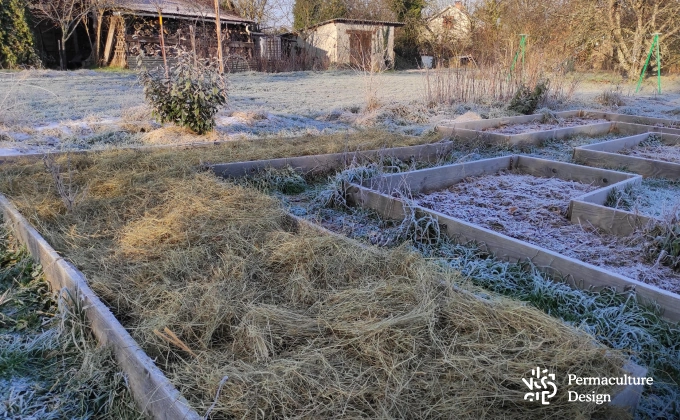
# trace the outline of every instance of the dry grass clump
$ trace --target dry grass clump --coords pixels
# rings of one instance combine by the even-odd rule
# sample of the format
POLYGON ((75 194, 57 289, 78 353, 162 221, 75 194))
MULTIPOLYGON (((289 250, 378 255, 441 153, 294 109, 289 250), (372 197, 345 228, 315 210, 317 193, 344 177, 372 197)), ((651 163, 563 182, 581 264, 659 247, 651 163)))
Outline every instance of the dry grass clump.
POLYGON ((171 125, 152 130, 142 135, 140 140, 143 144, 150 145, 165 145, 189 143, 198 143, 214 141, 218 140, 218 136, 216 132, 212 131, 204 135, 198 135, 194 133, 189 129, 177 126, 171 125))
POLYGON ((210 418, 482 418, 524 418, 533 413, 543 417, 588 418, 598 406, 567 403, 567 391, 576 389, 561 381, 559 394, 548 407, 523 400, 526 390, 522 381, 537 365, 552 368, 560 379, 571 373, 581 376, 609 376, 621 374, 622 359, 594 341, 593 337, 526 306, 498 298, 480 299, 467 290, 456 272, 431 263, 402 247, 392 250, 366 249, 347 239, 321 234, 289 217, 272 198, 251 189, 224 182, 196 169, 197 154, 164 151, 151 153, 120 151, 91 155, 76 161, 75 181, 89 186, 87 197, 69 213, 52 189, 49 175, 38 165, 3 169, 0 187, 56 248, 82 268, 98 292, 142 346, 200 412, 209 411, 210 418))
POLYGON ((506 67, 495 66, 490 68, 476 69, 445 67, 439 67, 435 69, 425 71, 424 82, 424 99, 428 107, 434 107, 440 105, 450 105, 456 103, 483 103, 506 102, 511 99, 516 90, 515 81, 509 78, 506 67))
POLYGON ((154 122, 151 108, 147 104, 122 108, 120 125, 123 130, 134 133, 145 132, 150 132, 159 126, 154 122))
POLYGON ((261 109, 257 111, 233 111, 227 114, 231 117, 235 118, 247 125, 252 126, 258 121, 267 120, 267 113, 261 109))
POLYGON ((620 107, 626 105, 623 95, 619 86, 615 87, 604 90, 600 94, 596 96, 595 100, 602 105, 614 107, 620 107))

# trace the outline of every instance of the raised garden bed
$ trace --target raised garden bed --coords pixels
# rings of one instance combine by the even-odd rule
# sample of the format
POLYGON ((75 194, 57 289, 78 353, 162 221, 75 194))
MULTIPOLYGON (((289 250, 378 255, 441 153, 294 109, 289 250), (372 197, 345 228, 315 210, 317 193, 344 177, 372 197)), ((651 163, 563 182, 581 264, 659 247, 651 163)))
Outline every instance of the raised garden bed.
MULTIPOLYGON (((621 291, 634 288, 639 297, 659 304, 664 310, 664 315, 671 320, 680 320, 680 296, 654 285, 627 276, 628 269, 620 270, 615 266, 628 264, 614 252, 609 252, 609 258, 600 261, 607 269, 577 259, 588 255, 589 251, 582 249, 582 254, 574 253, 572 248, 577 248, 579 239, 595 244, 599 241, 599 249, 604 253, 610 246, 618 243, 618 238, 612 236, 605 240, 595 235, 585 236, 591 225, 600 225, 615 222, 611 229, 617 230, 619 224, 630 222, 624 219, 616 220, 609 218, 608 211, 616 211, 603 206, 611 189, 639 183, 640 177, 610 171, 598 172, 590 168, 520 156, 512 156, 380 177, 367 182, 362 185, 352 185, 348 191, 350 199, 358 205, 375 210, 383 217, 400 220, 407 214, 406 206, 415 206, 416 211, 430 215, 438 220, 447 236, 463 243, 472 241, 482 244, 490 251, 502 258, 521 261, 529 259, 534 264, 549 273, 558 273, 569 278, 577 287, 588 288, 614 287, 621 291), (415 196, 445 189, 457 184, 469 177, 493 175, 503 170, 510 170, 533 176, 554 177, 602 187, 557 206, 560 210, 552 220, 539 229, 532 228, 537 235, 553 223, 558 223, 552 233, 562 235, 561 230, 577 235, 571 243, 567 237, 555 247, 565 253, 571 250, 573 256, 562 254, 546 247, 547 243, 536 245, 517 238, 531 239, 532 234, 511 236, 492 230, 493 225, 481 226, 476 221, 458 218, 455 207, 449 214, 425 208, 407 200, 396 198, 392 195, 395 190, 408 191, 415 196), (563 212, 564 205, 571 208, 563 212)), ((510 204, 496 211, 504 216, 503 221, 516 223, 513 208, 519 205, 510 204)), ((656 282, 674 291, 674 285, 664 283, 666 277, 662 272, 656 282)), ((635 254, 635 248, 630 248, 629 255, 635 254)))
POLYGON ((574 160, 587 165, 605 168, 624 169, 651 178, 680 179, 680 136, 676 135, 659 133, 645 133, 638 135, 577 147, 574 151, 574 160))
POLYGON ((680 129, 672 128, 680 126, 677 121, 639 118, 626 118, 630 116, 582 111, 566 111, 553 114, 558 121, 551 121, 552 117, 548 117, 542 114, 463 122, 458 123, 453 121, 444 122, 436 129, 444 134, 451 135, 464 140, 482 141, 488 143, 520 146, 525 145, 537 145, 550 140, 558 140, 580 135, 584 135, 593 137, 610 133, 617 133, 623 135, 633 135, 650 132, 659 132, 673 134, 680 134, 680 129))
MULTIPOLYGON (((659 320, 655 306, 648 306, 629 292, 622 293, 611 290, 574 289, 563 283, 561 277, 551 278, 526 262, 513 263, 501 261, 470 244, 455 244, 442 235, 434 242, 422 242, 417 231, 412 231, 410 222, 383 219, 375 211, 328 201, 329 193, 338 190, 340 179, 353 179, 374 169, 353 166, 325 181, 315 177, 307 179, 307 185, 301 193, 280 188, 283 179, 289 176, 299 180, 299 175, 289 170, 277 171, 268 169, 243 182, 247 185, 256 185, 275 196, 293 213, 333 231, 361 241, 370 246, 393 248, 406 246, 415 248, 429 258, 460 271, 463 276, 475 285, 524 301, 558 318, 573 322, 585 329, 598 331, 598 339, 615 348, 635 349, 634 353, 641 356, 642 365, 649 365, 653 375, 663 377, 667 371, 674 379, 678 369, 672 345, 666 349, 665 344, 649 353, 639 347, 642 343, 676 343, 675 332, 666 333, 654 325, 659 320), (674 360, 673 366, 662 366, 664 360, 674 360), (636 331, 634 340, 629 340, 631 328, 636 331), (661 355, 673 353, 668 359, 661 355), (654 338, 646 336, 647 330, 654 338), (627 337, 621 341, 618 336, 627 337)), ((646 389, 637 417, 660 416, 677 393, 674 386, 667 390, 655 383, 655 387, 646 389)), ((677 383, 673 378, 669 383, 677 383)))
POLYGON ((615 193, 607 202, 607 206, 617 209, 634 213, 650 219, 655 219, 661 222, 671 219, 680 212, 680 181, 676 180, 658 179, 651 178, 644 180, 638 185, 622 189, 617 189, 615 193))
POLYGON ((378 417, 388 413, 447 418, 486 415, 518 419, 534 414, 568 417, 589 416, 598 406, 567 403, 566 385, 560 385, 560 397, 546 407, 523 401, 522 380, 537 363, 556 369, 559 375, 610 376, 621 373, 622 359, 582 332, 524 305, 468 291, 458 275, 403 249, 388 251, 370 249, 295 222, 275 201, 253 190, 224 182, 196 169, 208 155, 114 152, 80 158, 73 162, 78 171, 68 174, 76 188, 86 192, 70 212, 55 194, 50 176, 40 164, 3 171, 2 188, 64 256, 60 256, 5 202, 4 207, 20 236, 44 265, 55 286, 86 290, 95 330, 127 358, 133 353, 152 363, 135 366, 139 359, 128 360, 126 369, 138 384, 150 384, 157 364, 167 376, 161 388, 131 386, 143 407, 157 418, 197 418, 194 408, 212 418, 249 417, 378 417), (113 318, 82 283, 87 282, 119 318, 135 340, 108 323, 113 318), (489 391, 469 400, 469 380, 489 391), (184 401, 168 381, 188 400, 183 413, 170 411, 184 401), (65 261, 71 259, 87 277, 65 261), (481 367, 480 356, 490 362, 481 367))
POLYGON ((469 178, 444 190, 415 197, 414 202, 420 206, 434 211, 461 219, 503 234, 606 269, 675 293, 680 293, 680 281, 670 268, 645 261, 643 243, 630 244, 615 236, 604 234, 588 225, 570 223, 566 216, 571 199, 598 188, 591 185, 551 178, 544 178, 510 172, 469 178))
POLYGON ((568 117, 563 119, 558 119, 554 121, 546 121, 545 118, 537 121, 533 121, 525 123, 509 124, 483 129, 480 131, 491 133, 512 135, 537 132, 542 131, 551 131, 566 128, 604 123, 608 123, 609 121, 605 119, 588 119, 576 117, 568 117))
MULTIPOLYGON (((587 125, 589 121, 601 120, 605 120, 609 122, 617 122, 629 124, 649 126, 661 131, 673 134, 671 130, 680 129, 680 120, 663 119, 647 117, 626 115, 596 111, 584 110, 575 110, 573 111, 567 111, 555 112, 553 115, 559 119, 564 120, 570 119, 583 121, 583 125, 587 125)), ((510 125, 523 124, 542 123, 546 117, 544 114, 529 115, 458 122, 454 120, 445 120, 441 122, 439 128, 446 132, 448 128, 456 128, 480 131, 487 130, 497 127, 510 125)))

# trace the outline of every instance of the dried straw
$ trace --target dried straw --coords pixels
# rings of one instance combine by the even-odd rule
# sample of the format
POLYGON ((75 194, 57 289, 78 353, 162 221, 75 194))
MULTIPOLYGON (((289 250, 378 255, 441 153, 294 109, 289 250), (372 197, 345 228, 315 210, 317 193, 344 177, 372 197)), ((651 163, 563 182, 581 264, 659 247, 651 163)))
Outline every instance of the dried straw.
POLYGON ((620 374, 621 358, 595 342, 594 338, 531 308, 495 296, 485 300, 472 296, 455 272, 433 264, 402 247, 391 251, 363 248, 347 239, 323 235, 293 221, 270 196, 222 181, 196 169, 197 154, 176 152, 137 153, 107 152, 75 160, 73 181, 87 187, 88 195, 68 213, 51 185, 51 177, 38 165, 3 169, 0 187, 58 250, 75 262, 137 340, 198 410, 212 418, 525 418, 529 415, 559 418, 588 418, 600 405, 567 403, 567 391, 577 389, 561 384, 559 396, 547 407, 525 401, 523 380, 537 365, 553 369, 560 378, 572 373, 581 376, 610 376, 620 374))

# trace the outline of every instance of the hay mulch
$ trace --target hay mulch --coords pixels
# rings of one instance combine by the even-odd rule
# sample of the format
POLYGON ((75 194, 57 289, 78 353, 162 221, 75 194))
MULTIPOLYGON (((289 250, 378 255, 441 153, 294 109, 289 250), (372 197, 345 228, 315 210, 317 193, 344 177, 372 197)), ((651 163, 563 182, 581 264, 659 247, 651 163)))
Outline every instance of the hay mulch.
POLYGON ((203 157, 194 153, 117 151, 72 158, 73 183, 84 193, 70 213, 56 194, 52 177, 39 164, 1 168, 0 187, 56 249, 79 267, 129 331, 198 411, 212 418, 527 418, 588 418, 603 406, 568 403, 568 390, 604 393, 607 389, 569 386, 562 380, 569 373, 587 377, 621 375, 622 358, 595 341, 593 337, 529 307, 497 297, 477 298, 456 272, 434 264, 401 246, 393 250, 365 248, 347 239, 325 235, 296 222, 272 198, 253 190, 227 183, 197 169, 203 157), (558 376, 559 395, 546 407, 523 399, 527 390, 522 381, 537 365, 552 369, 558 376))
POLYGON ((502 172, 495 175, 472 177, 445 190, 420 197, 415 201, 424 207, 494 230, 498 232, 607 269, 649 284, 653 284, 671 292, 680 293, 680 282, 676 273, 668 267, 651 263, 645 259, 644 241, 637 237, 621 238, 600 232, 590 226, 573 224, 566 218, 569 200, 596 188, 592 186, 553 178, 543 178, 530 175, 502 172))

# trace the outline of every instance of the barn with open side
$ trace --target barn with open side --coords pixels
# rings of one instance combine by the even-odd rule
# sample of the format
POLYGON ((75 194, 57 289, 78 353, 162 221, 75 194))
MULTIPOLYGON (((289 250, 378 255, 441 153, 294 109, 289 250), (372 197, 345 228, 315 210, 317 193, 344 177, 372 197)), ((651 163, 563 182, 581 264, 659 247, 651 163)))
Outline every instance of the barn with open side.
MULTIPOLYGON (((200 57, 213 57, 217 55, 217 42, 215 26, 215 12, 211 8, 183 0, 166 0, 160 3, 160 8, 151 0, 128 0, 120 9, 111 11, 108 17, 108 26, 104 49, 104 62, 112 66, 136 68, 139 62, 149 68, 162 63, 159 11, 163 18, 166 52, 171 59, 180 49, 189 50, 195 49, 200 57)), ((254 39, 255 23, 232 12, 221 12, 222 40, 227 68, 233 71, 250 69, 250 63, 256 55, 256 40, 254 39)))
MULTIPOLYGON (((217 47, 215 11, 211 8, 184 0, 165 0, 161 2, 150 0, 124 0, 107 10, 103 17, 100 44, 101 61, 104 66, 136 68, 139 62, 149 68, 162 64, 160 30, 160 17, 162 15, 166 53, 171 63, 180 49, 196 51, 200 57, 216 57, 217 47)), ((220 17, 222 28, 222 42, 226 68, 234 72, 254 69, 256 60, 260 55, 259 46, 264 35, 258 32, 254 21, 240 17, 236 12, 221 11, 220 17)), ((97 17, 94 15, 80 23, 64 46, 66 60, 70 69, 94 65, 94 50, 97 44, 96 25, 97 17)), ((58 42, 61 36, 60 29, 47 20, 41 20, 34 28, 38 50, 43 61, 49 68, 59 65, 58 42)))

